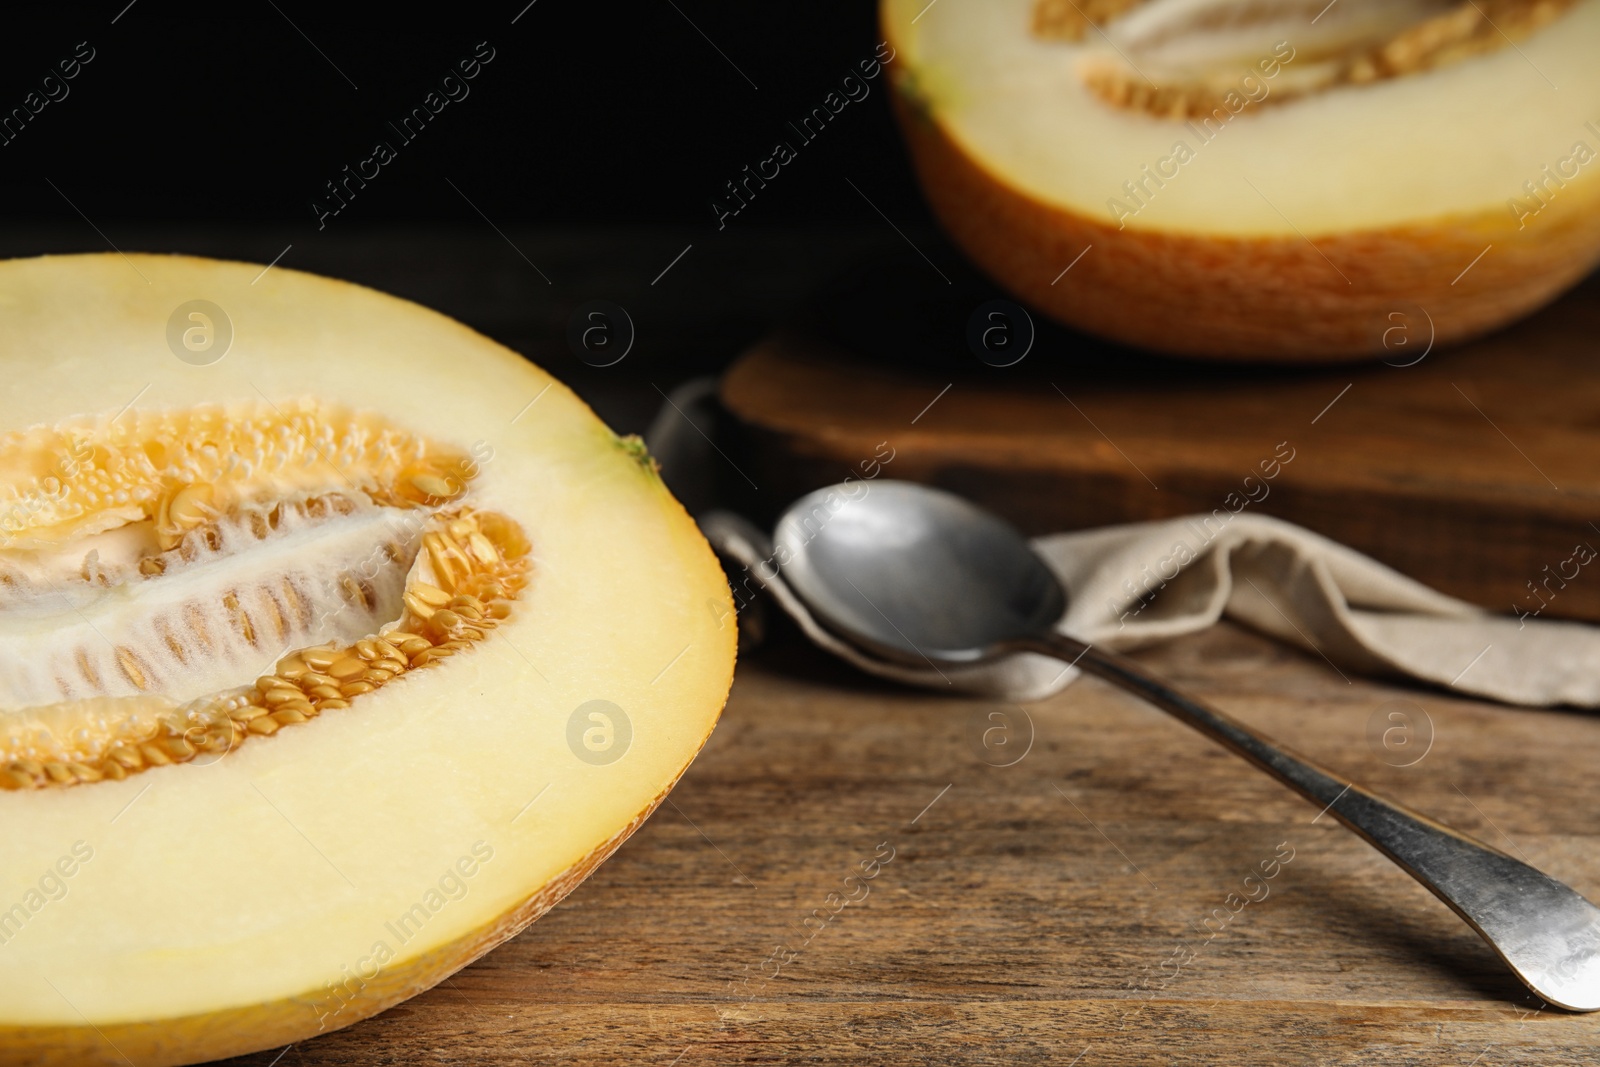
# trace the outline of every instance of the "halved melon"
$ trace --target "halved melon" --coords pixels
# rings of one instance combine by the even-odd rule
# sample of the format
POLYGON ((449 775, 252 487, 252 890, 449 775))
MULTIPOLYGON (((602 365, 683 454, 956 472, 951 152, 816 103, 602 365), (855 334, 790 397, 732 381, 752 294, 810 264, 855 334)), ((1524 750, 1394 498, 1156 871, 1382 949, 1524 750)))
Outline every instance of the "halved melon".
POLYGON ((884 30, 893 47, 897 110, 925 191, 942 223, 981 267, 1027 302, 1066 323, 1122 342, 1181 355, 1276 362, 1380 355, 1398 323, 1444 344, 1478 335, 1544 304, 1586 274, 1600 258, 1600 0, 941 0, 883 0, 884 30))
POLYGON ((354 1022, 427 988, 525 927, 573 888, 651 813, 709 736, 730 685, 736 637, 728 588, 714 556, 635 440, 615 437, 570 391, 515 354, 441 315, 364 288, 282 269, 177 257, 92 255, 0 262, 0 911, 0 1062, 181 1064, 281 1045, 354 1022))

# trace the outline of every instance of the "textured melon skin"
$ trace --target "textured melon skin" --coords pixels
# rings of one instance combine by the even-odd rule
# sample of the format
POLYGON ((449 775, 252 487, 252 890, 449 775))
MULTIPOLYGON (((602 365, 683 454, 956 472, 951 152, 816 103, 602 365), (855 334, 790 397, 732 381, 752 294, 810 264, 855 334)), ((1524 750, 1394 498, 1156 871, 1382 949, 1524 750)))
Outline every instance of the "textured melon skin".
POLYGON ((0 1063, 177 1065, 283 1046, 352 1024, 430 987, 528 926, 580 883, 651 814, 710 736, 731 684, 737 634, 728 584, 704 537, 635 449, 617 439, 568 389, 516 354, 432 311, 358 286, 283 269, 182 257, 105 254, 0 262, 1 433, 82 416, 113 415, 137 396, 140 407, 262 402, 306 394, 368 407, 461 448, 487 432, 498 451, 474 485, 486 503, 521 522, 534 546, 534 582, 489 645, 355 700, 350 708, 244 746, 212 767, 181 765, 67 789, 0 793, 0 834, 9 854, 0 878, 1 909, 79 833, 93 836, 96 857, 73 878, 70 890, 0 949, 0 1063), (490 862, 331 1017, 318 1018, 331 980, 480 832, 494 844, 490 862), (567 713, 588 697, 616 697, 633 718, 633 746, 618 763, 594 768, 567 752, 567 713), (213 299, 233 317, 234 347, 215 367, 189 367, 169 352, 165 325, 174 307, 193 298, 213 299), (354 877, 348 893, 327 866, 333 858, 354 877), (272 795, 278 814, 242 786, 272 795))
MULTIPOLYGON (((1383 345, 1393 312, 1413 317, 1419 305, 1432 318, 1438 347, 1485 335, 1550 303, 1600 264, 1600 178, 1588 174, 1573 183, 1540 214, 1537 226, 1522 231, 1503 203, 1486 206, 1482 214, 1425 220, 1414 225, 1314 237, 1315 247, 1299 236, 1230 238, 1118 227, 1033 197, 967 153, 916 96, 914 67, 893 64, 893 108, 926 197, 945 230, 985 273, 1031 307, 1066 325, 1128 345, 1181 357, 1261 363, 1355 362, 1395 355, 1383 345), (1092 245, 1093 250, 1060 279, 1061 271, 1092 245), (1493 251, 1454 281, 1492 243, 1493 251)), ((904 54, 890 0, 883 0, 880 11, 884 36, 904 54)))

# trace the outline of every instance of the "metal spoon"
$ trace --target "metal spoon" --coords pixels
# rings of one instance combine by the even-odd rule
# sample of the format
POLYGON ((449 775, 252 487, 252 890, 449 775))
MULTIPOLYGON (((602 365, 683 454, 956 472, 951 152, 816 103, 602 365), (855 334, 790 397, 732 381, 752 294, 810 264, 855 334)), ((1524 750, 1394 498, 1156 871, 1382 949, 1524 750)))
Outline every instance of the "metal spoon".
POLYGON ((822 489, 799 500, 780 519, 773 544, 782 579, 826 628, 854 645, 891 661, 920 666, 982 663, 1021 651, 1053 656, 1138 695, 1269 773, 1344 823, 1440 898, 1470 925, 1536 995, 1553 1005, 1579 1012, 1600 1010, 1600 910, 1575 891, 1519 860, 1416 812, 1371 793, 1279 745, 1204 703, 1182 695, 1130 660, 1054 631, 1068 604, 1063 587, 1014 528, 957 496, 910 483, 881 481, 822 489))

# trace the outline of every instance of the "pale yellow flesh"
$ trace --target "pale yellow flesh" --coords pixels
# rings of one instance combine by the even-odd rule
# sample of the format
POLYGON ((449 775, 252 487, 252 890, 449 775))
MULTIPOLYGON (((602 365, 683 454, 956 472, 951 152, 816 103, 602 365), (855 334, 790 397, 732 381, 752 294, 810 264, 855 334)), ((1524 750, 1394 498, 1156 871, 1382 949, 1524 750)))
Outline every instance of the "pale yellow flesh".
MULTIPOLYGON (((1027 32, 1033 0, 888 0, 884 15, 918 100, 968 154, 1002 180, 1039 201, 1131 229, 1218 236, 1306 236, 1376 230, 1501 210, 1515 197, 1535 207, 1523 183, 1543 183, 1546 165, 1557 173, 1581 142, 1598 155, 1586 164, 1567 163, 1567 188, 1546 184, 1554 199, 1588 199, 1600 191, 1600 0, 1583 0, 1553 25, 1497 52, 1421 75, 1332 91, 1280 104, 1251 104, 1234 116, 1209 143, 1182 122, 1119 111, 1089 95, 1076 71, 1086 50, 1106 47, 1093 32, 1081 46, 1037 39, 1027 32), (1150 182, 1140 204, 1122 188, 1173 155, 1179 141, 1195 153, 1162 188, 1150 182), (1139 210, 1130 217, 1111 206, 1112 199, 1139 210)), ((1266 85, 1286 84, 1295 63, 1266 85)))
POLYGON ((530 364, 445 317, 371 291, 274 267, 218 263, 182 258, 106 255, 0 263, 0 431, 123 409, 290 401, 303 395, 369 409, 463 450, 484 442, 494 450, 474 486, 474 503, 515 517, 534 546, 534 577, 513 615, 476 650, 356 700, 351 708, 249 744, 211 766, 179 766, 75 788, 0 794, 0 912, 21 901, 78 841, 94 853, 0 950, 0 1046, 7 1027, 92 1026, 189 1016, 301 998, 308 1034, 354 1021, 325 988, 373 967, 387 945, 386 972, 493 922, 633 821, 682 771, 714 725, 731 676, 734 637, 722 575, 691 521, 651 475, 567 389, 530 364), (236 332, 230 353, 211 367, 185 365, 166 346, 166 318, 176 306, 200 297, 224 308, 236 332), (606 767, 581 762, 567 746, 568 718, 581 703, 612 700, 632 718, 633 742, 625 757, 606 767), (419 931, 403 944, 389 924, 421 902, 429 911, 419 931), (440 882, 465 857, 473 875, 440 882))

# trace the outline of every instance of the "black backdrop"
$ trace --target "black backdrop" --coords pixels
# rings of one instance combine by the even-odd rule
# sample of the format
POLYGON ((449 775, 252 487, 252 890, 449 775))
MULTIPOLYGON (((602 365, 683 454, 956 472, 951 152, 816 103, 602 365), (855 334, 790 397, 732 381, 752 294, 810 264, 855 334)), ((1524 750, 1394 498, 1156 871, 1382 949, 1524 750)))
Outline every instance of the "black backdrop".
POLYGON ((40 4, 0 15, 0 256, 89 251, 183 252, 268 263, 350 279, 436 307, 520 351, 568 381, 618 430, 643 430, 674 382, 716 370, 854 271, 886 260, 912 273, 917 288, 942 297, 961 260, 939 237, 914 181, 888 107, 888 78, 860 79, 860 65, 879 53, 876 5, 865 0, 825 0, 804 4, 715 0, 513 0, 504 4, 344 5, 287 0, 192 4, 161 0, 40 4), (638 332, 626 361, 602 369, 587 364, 567 340, 574 316, 596 298, 623 305, 638 332), (712 205, 729 183, 768 159, 781 139, 798 153, 723 229, 712 205), (854 73, 853 96, 808 144, 792 129, 854 73), (336 215, 326 183, 344 181, 347 167, 361 179, 336 215), (410 140, 394 127, 419 108, 427 122, 410 140), (373 162, 376 141, 386 141, 395 157, 373 162))
MULTIPOLYGON (((308 238, 318 230, 312 202, 324 196, 324 183, 370 156, 374 141, 387 136, 397 154, 326 228, 421 222, 482 224, 477 209, 497 225, 674 223, 717 230, 710 200, 746 165, 760 162, 791 121, 812 108, 878 44, 875 5, 861 0, 779 4, 700 0, 523 0, 494 5, 436 4, 354 8, 302 0, 254 0, 204 5, 155 0, 56 4, 6 13, 0 28, 0 115, 48 99, 24 125, 14 120, 0 149, 0 184, 8 220, 111 229, 126 221, 271 223, 308 238), (482 41, 495 56, 410 144, 401 141, 387 125, 417 106, 482 41), (82 43, 94 54, 69 82, 58 77, 82 43)), ((885 79, 877 80, 868 99, 851 105, 736 221, 741 226, 869 223, 882 221, 845 176, 902 225, 927 224, 885 105, 885 79)))

